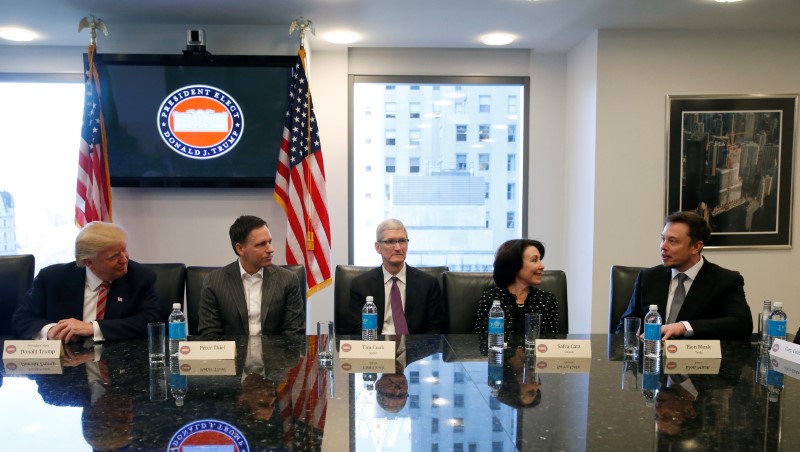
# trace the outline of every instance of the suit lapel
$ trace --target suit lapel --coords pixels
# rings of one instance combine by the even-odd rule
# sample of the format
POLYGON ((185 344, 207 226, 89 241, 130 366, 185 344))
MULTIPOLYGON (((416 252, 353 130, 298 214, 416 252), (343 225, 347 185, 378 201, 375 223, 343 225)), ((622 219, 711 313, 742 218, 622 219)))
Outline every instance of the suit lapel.
MULTIPOLYGON (((660 277, 657 290, 655 292, 655 300, 658 307, 658 311, 661 315, 664 322, 666 321, 667 301, 668 301, 669 289, 672 274, 670 268, 664 268, 664 270, 660 277)), ((644 310, 647 312, 646 305, 644 310)))
POLYGON ((239 270, 239 265, 238 260, 228 267, 227 276, 228 292, 233 295, 232 300, 234 304, 234 308, 238 313, 244 330, 249 334, 248 310, 247 307, 241 274, 239 270))
POLYGON ((84 296, 86 281, 86 269, 75 266, 71 270, 72 274, 67 283, 68 285, 66 293, 69 294, 69 298, 75 301, 68 303, 64 303, 64 305, 68 311, 66 318, 70 318, 83 319, 84 296))
POLYGON ((381 335, 385 316, 385 289, 383 277, 383 268, 382 266, 377 269, 376 275, 372 278, 370 282, 374 300, 378 311, 378 331, 381 335))
POLYGON ((693 307, 699 306, 703 305, 694 300, 701 299, 707 296, 714 282, 714 278, 709 276, 711 269, 711 264, 703 258, 704 262, 696 277, 692 282, 691 286, 685 297, 682 307, 678 314, 678 320, 685 318, 685 314, 691 316, 693 311, 693 307))
POLYGON ((112 282, 109 287, 106 304, 106 313, 104 317, 114 319, 123 317, 122 313, 124 305, 127 301, 127 296, 129 292, 129 287, 127 275, 112 282))
POLYGON ((274 279, 274 269, 270 266, 263 269, 263 278, 261 290, 261 299, 260 320, 262 327, 262 333, 263 333, 267 316, 269 309, 269 301, 275 298, 271 292, 274 290, 276 285, 272 283, 272 279, 274 279))

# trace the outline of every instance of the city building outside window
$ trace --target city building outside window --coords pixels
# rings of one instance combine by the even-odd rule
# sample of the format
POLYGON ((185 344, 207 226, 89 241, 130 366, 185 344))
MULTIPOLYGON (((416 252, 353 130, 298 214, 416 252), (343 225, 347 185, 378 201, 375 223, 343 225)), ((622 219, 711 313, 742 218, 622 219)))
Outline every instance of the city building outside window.
POLYGON ((421 137, 421 130, 417 129, 411 129, 409 132, 409 145, 412 146, 418 146, 420 145, 421 137))
POLYGON ((516 171, 516 155, 514 154, 508 154, 507 157, 507 171, 510 172, 516 171))
POLYGON ((419 102, 411 102, 409 105, 409 118, 412 119, 419 119, 420 117, 421 106, 419 102))
POLYGON ((479 125, 479 141, 486 141, 491 139, 491 135, 490 126, 489 124, 483 124, 479 125))
POLYGON ((387 102, 385 105, 385 118, 390 119, 394 119, 396 116, 397 108, 397 104, 394 102, 387 102))
POLYGON ((409 172, 412 173, 419 173, 420 171, 420 158, 418 157, 411 157, 409 160, 409 172))
POLYGON ((516 142, 516 125, 510 123, 507 127, 507 142, 512 143, 516 142))
POLYGON ((396 144, 396 130, 392 129, 387 129, 385 132, 385 142, 386 146, 395 146, 396 144))
POLYGON ((459 142, 466 142, 467 140, 467 125, 465 124, 457 124, 456 127, 456 141, 459 142))
POLYGON ((395 163, 395 157, 386 157, 385 160, 385 172, 388 173, 394 173, 396 168, 395 163))
POLYGON ((490 167, 490 154, 483 153, 485 154, 479 154, 478 157, 478 170, 481 171, 489 171, 490 167))
POLYGON ((479 98, 479 112, 482 113, 489 113, 491 108, 491 96, 487 95, 480 95, 479 98))

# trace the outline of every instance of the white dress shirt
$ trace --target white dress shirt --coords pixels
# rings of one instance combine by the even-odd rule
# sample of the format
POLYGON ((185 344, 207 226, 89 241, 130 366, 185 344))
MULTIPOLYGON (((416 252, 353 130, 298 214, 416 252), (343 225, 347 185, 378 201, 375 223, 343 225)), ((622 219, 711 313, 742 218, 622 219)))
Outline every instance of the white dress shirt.
POLYGON ((249 335, 260 335, 262 330, 261 313, 262 286, 263 282, 263 268, 260 268, 256 273, 251 275, 247 273, 239 261, 239 267, 243 285, 248 314, 249 335))
MULTIPOLYGON (((703 265, 704 259, 702 258, 693 266, 683 273, 687 276, 684 281, 685 294, 688 296, 689 291, 692 284, 703 265)), ((672 307, 672 303, 678 284, 676 276, 682 272, 672 267, 672 278, 670 282, 666 313, 664 319, 668 319, 672 307)), ((687 330, 683 337, 692 337, 694 333, 689 321, 681 321, 687 330)))
POLYGON ((395 275, 390 274, 383 265, 382 267, 384 279, 385 299, 384 297, 385 307, 384 321, 382 331, 382 335, 395 335, 395 327, 392 314, 391 298, 392 276, 396 276, 398 279, 397 283, 400 293, 403 309, 405 309, 406 295, 406 266, 403 264, 403 268, 395 275))

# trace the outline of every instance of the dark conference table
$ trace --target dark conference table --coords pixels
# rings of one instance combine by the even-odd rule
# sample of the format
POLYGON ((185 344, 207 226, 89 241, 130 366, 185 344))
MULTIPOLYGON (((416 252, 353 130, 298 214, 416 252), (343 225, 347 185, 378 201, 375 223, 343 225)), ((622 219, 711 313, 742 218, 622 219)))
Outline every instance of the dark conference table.
POLYGON ((569 335, 568 339, 591 339, 593 358, 558 369, 557 360, 543 369, 518 346, 520 338, 510 337, 502 370, 488 364, 484 335, 407 336, 394 372, 364 372, 363 362, 345 362, 336 357, 331 368, 319 368, 315 356, 315 336, 236 338, 238 359, 224 363, 206 363, 204 371, 236 375, 170 375, 170 368, 149 368, 145 340, 103 344, 99 363, 88 348, 54 366, 40 368, 53 374, 21 374, 5 361, 0 391, 0 433, 4 450, 92 450, 87 441, 96 449, 149 450, 185 450, 193 445, 228 444, 228 450, 433 451, 594 450, 792 450, 800 443, 800 424, 785 407, 800 406, 800 382, 787 374, 782 391, 769 402, 756 347, 748 343, 722 342, 723 358, 704 369, 711 374, 688 374, 694 391, 678 392, 664 372, 657 380, 660 390, 652 402, 643 395, 641 364, 623 361, 620 335, 569 335), (176 406, 172 386, 187 388, 183 406, 176 406), (252 359, 261 347, 263 366, 252 359))

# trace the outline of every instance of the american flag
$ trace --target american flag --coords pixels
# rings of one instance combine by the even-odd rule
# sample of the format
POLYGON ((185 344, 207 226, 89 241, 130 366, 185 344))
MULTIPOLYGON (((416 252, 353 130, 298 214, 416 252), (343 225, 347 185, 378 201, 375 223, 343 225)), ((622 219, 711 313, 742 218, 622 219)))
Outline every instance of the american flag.
POLYGON ((75 222, 81 227, 93 221, 112 221, 112 201, 109 181, 104 122, 100 105, 100 91, 98 73, 94 62, 95 50, 95 44, 88 46, 88 52, 84 61, 86 94, 85 98, 83 120, 79 150, 79 166, 78 171, 75 216, 75 222))
POLYGON ((284 433, 284 440, 286 444, 292 444, 292 451, 319 451, 326 418, 327 402, 326 395, 333 383, 330 379, 327 369, 320 367, 317 360, 316 345, 316 340, 309 340, 305 356, 290 370, 283 381, 279 384, 277 392, 279 406, 284 433))
POLYGON ((304 66, 305 52, 301 47, 293 71, 289 94, 289 101, 281 143, 274 194, 276 200, 287 214, 286 260, 288 264, 301 264, 305 265, 308 288, 308 296, 331 284, 330 237, 330 228, 327 205, 326 183, 322 151, 310 92, 304 66))

